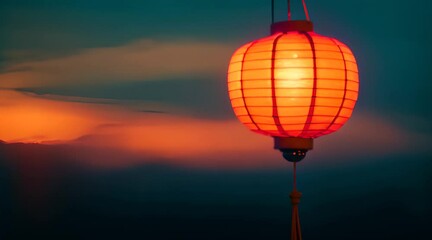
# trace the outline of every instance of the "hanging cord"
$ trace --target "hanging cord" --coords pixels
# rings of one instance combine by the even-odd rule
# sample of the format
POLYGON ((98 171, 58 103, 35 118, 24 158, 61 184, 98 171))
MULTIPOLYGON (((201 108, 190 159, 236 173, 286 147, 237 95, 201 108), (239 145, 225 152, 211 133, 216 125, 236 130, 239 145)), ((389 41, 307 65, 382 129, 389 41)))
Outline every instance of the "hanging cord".
POLYGON ((290 0, 287 0, 288 12, 288 21, 291 21, 291 5, 290 0))
POLYGON ((274 24, 274 0, 272 0, 271 3, 271 23, 274 24))
POLYGON ((296 162, 294 162, 293 165, 293 190, 290 195, 292 207, 292 221, 291 236, 291 240, 302 240, 300 222, 299 217, 298 206, 302 194, 301 193, 297 191, 296 182, 296 162))
POLYGON ((296 162, 294 162, 293 165, 293 189, 294 191, 297 190, 296 185, 296 162))
MULTIPOLYGON (((272 0, 271 3, 271 22, 273 25, 275 18, 275 0, 272 0)), ((308 20, 306 21, 310 21, 310 17, 309 14, 305 0, 302 0, 302 2, 306 19, 308 20)), ((291 21, 292 17, 291 12, 291 1, 289 0, 287 0, 288 10, 288 21, 291 21)))
POLYGON ((305 0, 302 0, 304 11, 307 21, 310 21, 310 19, 308 11, 305 0))

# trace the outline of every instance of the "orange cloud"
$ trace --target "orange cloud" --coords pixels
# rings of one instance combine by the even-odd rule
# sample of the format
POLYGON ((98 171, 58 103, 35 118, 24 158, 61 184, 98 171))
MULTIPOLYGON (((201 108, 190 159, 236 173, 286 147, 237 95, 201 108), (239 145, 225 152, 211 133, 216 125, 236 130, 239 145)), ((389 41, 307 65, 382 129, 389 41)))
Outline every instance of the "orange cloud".
POLYGON ((134 156, 152 156, 173 164, 177 164, 193 166, 242 166, 273 165, 267 158, 273 158, 278 154, 272 148, 272 142, 270 138, 252 133, 235 120, 208 120, 168 115, 154 115, 150 116, 137 116, 121 125, 113 125, 100 128, 81 140, 75 141, 76 145, 101 149, 115 149, 128 152, 134 156))
POLYGON ((192 76, 202 77, 217 74, 225 71, 227 62, 234 48, 225 44, 192 41, 174 42, 158 42, 147 40, 143 40, 120 46, 114 47, 89 49, 73 55, 49 59, 44 59, 18 63, 7 66, 4 72, 0 74, 0 87, 9 88, 81 84, 91 82, 137 80, 153 80, 166 78, 192 76))
MULTIPOLYGON (((157 159, 168 163, 191 166, 234 167, 277 167, 285 164, 278 152, 272 149, 272 139, 249 131, 235 119, 225 120, 202 119, 170 114, 153 114, 135 111, 131 108, 102 104, 59 101, 53 97, 48 98, 11 91, 0 91, 0 139, 10 142, 61 142, 82 149, 94 149, 90 151, 76 152, 86 164, 104 166, 127 166, 133 164, 140 164, 157 159)), ((418 143, 430 141, 430 136, 422 136, 405 130, 385 119, 370 115, 358 113, 339 132, 316 140, 314 150, 309 153, 308 162, 319 162, 319 159, 336 159, 345 161, 351 158, 378 156, 408 152, 414 149, 428 149, 418 143)))
POLYGON ((98 125, 101 119, 93 111, 101 112, 101 110, 93 108, 90 106, 82 107, 83 104, 73 103, 57 102, 30 96, 22 93, 11 91, 0 90, 0 139, 9 142, 38 142, 47 141, 70 140, 74 139, 89 131, 93 128, 98 125))
POLYGON ((45 98, 35 95, 24 94, 19 92, 2 90, 0 94, 0 127, 0 139, 9 142, 23 142, 28 143, 41 142, 46 144, 65 143, 86 147, 102 149, 115 149, 136 156, 145 156, 149 155, 175 162, 178 159, 188 159, 192 162, 201 161, 206 165, 205 161, 225 162, 225 160, 233 161, 232 157, 237 155, 237 162, 241 162, 243 153, 261 150, 260 155, 272 152, 270 139, 263 136, 253 135, 236 120, 223 120, 223 121, 193 118, 179 115, 165 114, 157 114, 134 111, 129 108, 103 104, 58 101, 54 98, 45 98))
POLYGON ((123 123, 125 119, 129 119, 143 111, 148 110, 153 113, 156 110, 163 112, 168 111, 175 113, 179 111, 166 106, 154 104, 139 104, 103 99, 97 99, 74 97, 67 97, 51 95, 45 95, 41 96, 34 94, 0 89, 0 139, 9 142, 15 142, 36 143, 56 141, 57 142, 63 142, 73 140, 87 134, 102 125, 115 124, 123 123))

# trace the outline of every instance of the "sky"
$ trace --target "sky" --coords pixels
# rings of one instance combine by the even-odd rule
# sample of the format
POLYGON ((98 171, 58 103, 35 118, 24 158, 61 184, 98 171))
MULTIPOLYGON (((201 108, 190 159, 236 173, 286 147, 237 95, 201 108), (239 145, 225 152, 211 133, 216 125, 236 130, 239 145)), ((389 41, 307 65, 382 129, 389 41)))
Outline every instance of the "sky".
MULTIPOLYGON (((287 236, 288 195, 291 168, 272 147, 272 139, 251 132, 236 119, 231 109, 226 88, 226 73, 229 60, 234 51, 245 43, 269 35, 270 1, 248 0, 200 1, 196 0, 136 1, 65 1, 45 1, 3 0, 0 9, 0 163, 1 195, 6 196, 0 204, 7 217, 6 236, 15 237, 20 227, 42 234, 80 236, 88 226, 107 217, 95 229, 123 223, 129 223, 130 236, 139 235, 139 221, 149 224, 148 235, 157 236, 156 230, 167 224, 177 230, 160 236, 193 239, 214 232, 215 239, 243 236, 260 236, 276 229, 274 237, 287 236), (81 228, 74 228, 72 222, 88 217, 81 228), (248 235, 248 229, 254 225, 259 233, 248 235), (175 221, 183 222, 187 228, 175 227, 175 221), (106 199, 107 206, 96 205, 106 199), (225 233, 219 228, 229 228, 225 233)), ((429 25, 431 21, 431 1, 351 1, 329 0, 307 2, 316 33, 336 38, 349 46, 358 60, 360 76, 360 94, 352 118, 336 133, 315 140, 315 148, 302 163, 300 172, 311 200, 304 205, 305 236, 326 236, 330 223, 348 224, 340 222, 348 208, 359 220, 346 228, 339 238, 368 235, 367 228, 381 237, 404 237, 410 230, 397 234, 389 229, 406 224, 405 219, 416 219, 418 234, 422 233, 422 219, 432 215, 431 206, 424 200, 431 195, 424 190, 431 186, 432 166, 427 160, 432 156, 429 143, 432 139, 431 117, 432 37, 429 25), (362 212, 374 209, 377 223, 391 219, 390 223, 381 228, 362 225, 362 212), (410 186, 419 203, 414 207, 408 207, 393 199, 396 194, 406 194, 410 186), (346 194, 327 198, 319 194, 331 187, 346 194), (328 213, 319 206, 338 202, 342 210, 328 213), (374 205, 358 204, 374 195, 379 194, 383 200, 374 205), (315 218, 321 209, 329 218, 315 218)), ((276 20, 286 20, 286 1, 276 1, 276 20)), ((299 1, 293 1, 293 18, 304 19, 299 1)))

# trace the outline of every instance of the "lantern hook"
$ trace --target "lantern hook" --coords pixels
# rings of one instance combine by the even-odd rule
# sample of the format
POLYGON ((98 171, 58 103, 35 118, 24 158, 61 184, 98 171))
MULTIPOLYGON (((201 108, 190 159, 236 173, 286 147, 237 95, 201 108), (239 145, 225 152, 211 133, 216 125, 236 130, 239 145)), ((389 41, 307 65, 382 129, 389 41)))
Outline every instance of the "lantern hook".
MULTIPOLYGON (((304 11, 305 16, 307 21, 310 21, 310 17, 309 14, 305 0, 302 0, 302 3, 304 11)), ((271 22, 273 25, 274 21, 275 17, 274 18, 275 0, 272 0, 271 3, 271 22)), ((289 0, 287 0, 288 16, 288 21, 290 21, 292 20, 291 9, 291 1, 289 0)))

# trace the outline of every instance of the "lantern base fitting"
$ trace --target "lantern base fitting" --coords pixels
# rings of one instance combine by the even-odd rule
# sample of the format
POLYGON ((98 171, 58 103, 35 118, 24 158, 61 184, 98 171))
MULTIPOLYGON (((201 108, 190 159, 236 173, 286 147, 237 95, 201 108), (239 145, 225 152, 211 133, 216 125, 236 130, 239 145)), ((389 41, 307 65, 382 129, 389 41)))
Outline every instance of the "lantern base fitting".
POLYGON ((285 159, 290 162, 299 162, 303 159, 304 159, 308 150, 312 150, 313 148, 313 139, 311 138, 305 138, 285 137, 274 137, 274 149, 277 149, 281 151, 284 158, 285 159))

